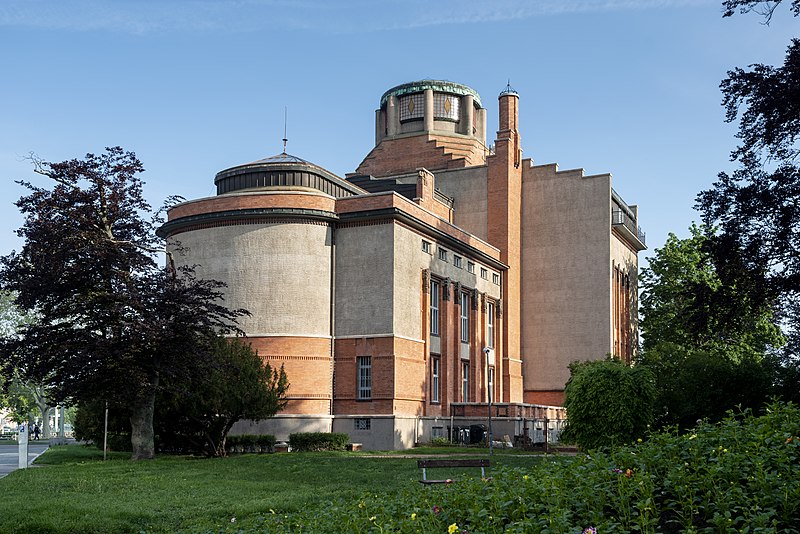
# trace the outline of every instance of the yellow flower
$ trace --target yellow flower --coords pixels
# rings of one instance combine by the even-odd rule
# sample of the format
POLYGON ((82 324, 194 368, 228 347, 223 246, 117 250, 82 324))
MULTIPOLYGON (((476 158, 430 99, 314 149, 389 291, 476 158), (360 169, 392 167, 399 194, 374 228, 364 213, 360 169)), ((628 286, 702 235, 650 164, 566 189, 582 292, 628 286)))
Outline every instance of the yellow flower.
POLYGON ((641 437, 640 439, 639 437, 637 440, 638 443, 641 443, 642 441, 641 437))
POLYGON ((362 509, 365 507, 365 503, 362 501, 358 503, 358 507, 362 509))
POLYGON ((411 516, 411 520, 416 520, 417 515, 416 513, 412 513, 411 516))
POLYGON ((376 516, 373 516, 369 518, 369 522, 370 520, 371 522, 376 520, 376 516))
POLYGON ((523 475, 523 480, 527 480, 529 479, 529 475, 523 475))
POLYGON ((453 534, 457 532, 458 530, 458 526, 455 522, 448 527, 448 534, 453 534))

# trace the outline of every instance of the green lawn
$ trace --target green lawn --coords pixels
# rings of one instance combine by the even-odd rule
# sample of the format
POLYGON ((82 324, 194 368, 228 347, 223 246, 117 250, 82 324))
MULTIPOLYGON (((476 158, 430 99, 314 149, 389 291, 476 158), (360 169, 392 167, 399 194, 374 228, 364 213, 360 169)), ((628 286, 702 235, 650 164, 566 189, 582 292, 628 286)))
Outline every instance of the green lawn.
MULTIPOLYGON (((162 456, 153 461, 132 462, 123 454, 112 454, 106 463, 97 449, 72 445, 54 447, 39 458, 33 468, 17 471, 0 480, 1 507, 0 532, 211 532, 247 530, 263 527, 271 514, 287 514, 322 507, 339 497, 356 499, 365 493, 380 493, 417 487, 420 476, 415 459, 392 453, 373 458, 371 453, 298 453, 236 456, 216 459, 162 456)), ((523 466, 537 462, 537 457, 496 451, 492 465, 523 466)), ((486 449, 424 449, 424 453, 470 453, 476 456, 486 456, 486 449)), ((450 478, 458 473, 448 473, 442 475, 450 478)))

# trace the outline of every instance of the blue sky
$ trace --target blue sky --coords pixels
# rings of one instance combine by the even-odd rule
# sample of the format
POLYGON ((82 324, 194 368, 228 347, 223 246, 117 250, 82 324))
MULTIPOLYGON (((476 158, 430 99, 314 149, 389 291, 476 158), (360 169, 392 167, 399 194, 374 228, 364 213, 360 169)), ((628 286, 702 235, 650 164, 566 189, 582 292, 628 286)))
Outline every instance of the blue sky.
POLYGON ((719 171, 732 169, 727 157, 735 145, 735 127, 725 123, 718 85, 728 69, 757 62, 780 64, 799 22, 782 7, 768 28, 755 14, 722 19, 720 0, 457 0, 421 1, 349 0, 181 0, 104 1, 1 0, 0 11, 0 255, 22 246, 13 231, 23 222, 12 203, 24 192, 13 180, 39 180, 24 157, 32 151, 45 160, 59 161, 117 145, 136 152, 145 165, 146 195, 155 207, 173 193, 190 199, 214 194, 213 177, 218 170, 282 152, 284 108, 288 108, 288 152, 313 162, 341 176, 355 169, 374 144, 374 112, 384 91, 397 84, 429 77, 465 83, 479 92, 488 111, 490 144, 497 128, 497 96, 508 81, 520 95, 520 125, 524 154, 538 164, 557 162, 562 170, 581 167, 589 174, 612 172, 615 190, 629 203, 638 205, 649 248, 642 260, 663 244, 669 231, 685 236, 690 222, 699 218, 693 208, 695 194, 711 185, 719 171))

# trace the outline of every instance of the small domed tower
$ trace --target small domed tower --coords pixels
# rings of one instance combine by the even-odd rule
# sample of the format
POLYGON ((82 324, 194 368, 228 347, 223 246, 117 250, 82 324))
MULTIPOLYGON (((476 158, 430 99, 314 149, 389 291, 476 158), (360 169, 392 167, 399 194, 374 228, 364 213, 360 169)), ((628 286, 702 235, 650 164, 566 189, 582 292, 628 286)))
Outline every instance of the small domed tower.
POLYGON ((356 173, 378 177, 400 174, 422 167, 431 170, 459 168, 485 164, 488 150, 485 143, 486 135, 486 114, 477 92, 465 85, 442 80, 423 80, 399 85, 385 92, 380 101, 380 107, 376 112, 376 145, 359 166, 356 173))

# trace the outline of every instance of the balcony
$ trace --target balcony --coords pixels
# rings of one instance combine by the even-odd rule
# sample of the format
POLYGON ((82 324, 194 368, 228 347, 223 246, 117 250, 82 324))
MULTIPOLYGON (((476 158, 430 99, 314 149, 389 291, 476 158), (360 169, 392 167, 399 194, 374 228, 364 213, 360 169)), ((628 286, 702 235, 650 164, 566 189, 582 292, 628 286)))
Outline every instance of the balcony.
POLYGON ((638 251, 646 250, 646 235, 631 217, 622 210, 612 210, 612 228, 616 230, 638 251))

